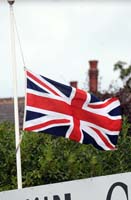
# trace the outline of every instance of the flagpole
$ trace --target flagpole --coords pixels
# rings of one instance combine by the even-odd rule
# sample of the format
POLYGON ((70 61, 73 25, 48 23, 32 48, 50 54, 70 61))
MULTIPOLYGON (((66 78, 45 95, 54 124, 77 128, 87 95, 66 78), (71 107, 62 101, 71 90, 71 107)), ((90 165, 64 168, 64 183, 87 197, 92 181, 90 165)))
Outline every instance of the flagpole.
POLYGON ((14 20, 13 9, 13 5, 15 1, 16 0, 7 0, 10 6, 10 31, 11 43, 11 47, 12 65, 13 79, 14 97, 14 109, 15 127, 15 134, 16 152, 16 158, 17 176, 17 185, 18 189, 21 189, 22 187, 22 178, 21 161, 21 155, 19 141, 20 143, 20 138, 19 123, 19 119, 18 104, 17 87, 17 80, 16 59, 15 42, 15 37, 14 20))

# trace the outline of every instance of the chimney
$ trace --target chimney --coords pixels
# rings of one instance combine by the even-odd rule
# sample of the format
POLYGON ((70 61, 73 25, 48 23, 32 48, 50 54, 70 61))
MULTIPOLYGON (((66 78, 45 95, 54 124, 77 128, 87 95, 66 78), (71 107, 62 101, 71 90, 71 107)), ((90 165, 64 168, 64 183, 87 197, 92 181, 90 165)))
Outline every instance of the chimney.
POLYGON ((90 61, 89 62, 90 67, 89 70, 89 88, 90 92, 95 93, 97 93, 98 79, 98 71, 97 67, 98 61, 96 60, 92 60, 90 61))
POLYGON ((76 81, 71 81, 70 84, 71 87, 77 88, 77 86, 78 82, 76 81))

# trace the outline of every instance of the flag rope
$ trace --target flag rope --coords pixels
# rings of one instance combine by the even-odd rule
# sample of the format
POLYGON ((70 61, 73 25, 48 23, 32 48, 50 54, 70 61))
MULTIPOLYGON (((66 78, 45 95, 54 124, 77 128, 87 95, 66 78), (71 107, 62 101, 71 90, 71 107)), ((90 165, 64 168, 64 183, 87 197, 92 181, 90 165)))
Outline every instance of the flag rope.
POLYGON ((18 150, 20 147, 22 140, 22 139, 24 135, 24 131, 20 131, 20 134, 19 143, 17 144, 16 151, 17 154, 18 150))
POLYGON ((15 16, 14 11, 13 9, 12 13, 14 22, 14 25, 16 33, 17 39, 19 44, 20 52, 23 64, 24 68, 26 67, 25 58, 24 57, 24 53, 22 47, 21 40, 20 39, 20 35, 18 30, 18 26, 17 25, 15 16))

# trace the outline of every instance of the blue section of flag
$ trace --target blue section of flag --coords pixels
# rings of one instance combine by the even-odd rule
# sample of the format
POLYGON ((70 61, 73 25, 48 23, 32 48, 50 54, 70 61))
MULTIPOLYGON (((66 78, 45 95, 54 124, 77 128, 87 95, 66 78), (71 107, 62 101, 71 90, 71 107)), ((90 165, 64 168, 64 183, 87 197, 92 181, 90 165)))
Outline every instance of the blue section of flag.
POLYGON ((115 108, 109 112, 109 115, 114 116, 118 116, 122 114, 121 109, 121 107, 119 106, 115 108))
POLYGON ((53 85, 65 95, 68 97, 70 96, 72 89, 71 87, 60 83, 45 77, 41 76, 42 77, 47 81, 53 85))
POLYGON ((26 121, 31 120, 45 116, 47 115, 37 112, 29 111, 27 109, 26 121))
POLYGON ((47 92, 36 84, 34 83, 29 79, 27 79, 27 88, 32 89, 33 91, 33 89, 39 92, 40 92, 49 93, 47 92))

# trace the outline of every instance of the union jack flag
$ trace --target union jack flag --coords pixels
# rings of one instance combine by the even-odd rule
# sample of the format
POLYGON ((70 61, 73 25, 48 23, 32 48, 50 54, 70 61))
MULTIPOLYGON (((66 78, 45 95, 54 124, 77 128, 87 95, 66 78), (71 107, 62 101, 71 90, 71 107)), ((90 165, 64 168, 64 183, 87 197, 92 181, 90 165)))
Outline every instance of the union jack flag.
POLYGON ((62 136, 83 144, 90 144, 94 145, 97 149, 106 150, 115 150, 119 133, 122 123, 120 109, 120 103, 118 99, 113 97, 108 99, 104 101, 101 101, 91 94, 80 89, 77 89, 57 82, 53 80, 47 78, 41 75, 36 74, 26 69, 27 84, 26 95, 25 116, 24 125, 23 129, 27 131, 38 132, 42 132, 53 135, 58 136, 62 136))

